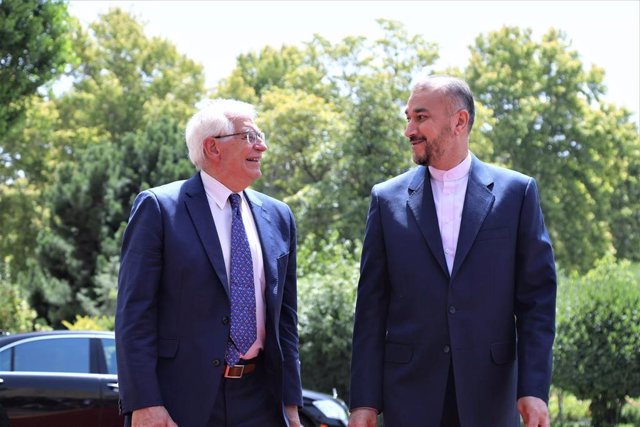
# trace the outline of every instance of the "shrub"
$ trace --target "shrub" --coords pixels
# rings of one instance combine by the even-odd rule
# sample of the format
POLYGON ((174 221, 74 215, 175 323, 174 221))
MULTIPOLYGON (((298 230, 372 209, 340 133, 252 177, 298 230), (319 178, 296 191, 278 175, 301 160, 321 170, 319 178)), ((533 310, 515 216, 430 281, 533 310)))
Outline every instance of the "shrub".
POLYGON ((635 397, 640 396, 640 269, 626 261, 617 262, 609 257, 600 261, 595 268, 583 277, 573 276, 562 283, 559 289, 557 329, 557 335, 554 354, 554 384, 572 393, 580 399, 589 399, 593 426, 610 426, 620 422, 622 409, 626 396, 635 397))
POLYGON ((87 330, 110 331, 114 331, 115 321, 114 316, 84 316, 76 315, 75 320, 73 323, 63 320, 62 323, 68 330, 87 330))

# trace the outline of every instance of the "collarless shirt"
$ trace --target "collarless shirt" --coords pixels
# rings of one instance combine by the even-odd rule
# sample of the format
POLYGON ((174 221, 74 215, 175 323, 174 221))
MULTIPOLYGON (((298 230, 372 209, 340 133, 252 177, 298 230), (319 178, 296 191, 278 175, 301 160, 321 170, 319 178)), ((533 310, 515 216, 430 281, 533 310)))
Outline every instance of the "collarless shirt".
MULTIPOLYGON (((253 265, 256 305, 256 316, 257 338, 246 354, 242 355, 241 359, 250 359, 258 356, 260 349, 264 347, 265 335, 266 308, 265 301, 265 280, 264 267, 261 244, 254 219, 248 202, 243 192, 239 192, 241 198, 240 209, 250 248, 253 265)), ((227 277, 230 278, 230 257, 232 210, 229 197, 233 192, 217 180, 203 171, 200 171, 210 210, 212 215, 223 254, 227 277)))
POLYGON ((450 274, 451 274, 455 258, 467 185, 471 163, 471 156, 469 151, 467 156, 460 164, 449 170, 445 171, 429 166, 430 179, 437 215, 440 233, 447 266, 450 274))

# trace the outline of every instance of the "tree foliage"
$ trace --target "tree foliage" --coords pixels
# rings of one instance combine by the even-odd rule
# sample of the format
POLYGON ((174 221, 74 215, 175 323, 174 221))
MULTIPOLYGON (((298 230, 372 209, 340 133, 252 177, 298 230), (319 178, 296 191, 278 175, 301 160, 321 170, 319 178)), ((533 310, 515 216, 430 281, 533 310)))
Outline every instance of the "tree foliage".
POLYGON ((204 79, 202 67, 178 52, 173 44, 166 40, 156 37, 150 38, 145 35, 143 26, 130 15, 119 9, 112 9, 90 26, 89 31, 81 30, 76 37, 75 48, 81 62, 72 73, 75 79, 72 90, 57 102, 62 124, 69 129, 80 127, 95 128, 115 139, 127 133, 141 129, 145 124, 146 107, 160 100, 191 105, 204 96, 204 79))
POLYGON ((638 169, 638 133, 630 118, 630 112, 599 102, 606 89, 603 83, 604 70, 594 66, 589 70, 584 70, 577 51, 572 50, 565 34, 553 29, 543 36, 540 42, 533 40, 530 29, 504 28, 499 31, 479 36, 471 50, 472 56, 465 75, 480 102, 492 110, 495 122, 488 134, 493 143, 494 157, 489 159, 533 176, 540 182, 543 208, 559 262, 567 270, 587 271, 602 256, 618 251, 631 259, 637 259, 640 245, 637 198, 633 203, 622 189, 637 185, 637 180, 629 175, 638 169), (617 232, 618 224, 627 232, 624 236, 617 232))
POLYGON ((78 297, 84 295, 91 299, 97 298, 93 291, 97 258, 103 251, 103 243, 108 242, 114 231, 108 227, 111 215, 122 214, 124 207, 114 202, 113 191, 119 177, 113 173, 119 167, 122 157, 112 144, 106 141, 101 144, 93 145, 84 150, 75 163, 63 163, 57 169, 55 181, 44 194, 50 210, 50 219, 46 227, 41 230, 38 239, 38 262, 45 275, 61 281, 68 286, 63 306, 53 305, 46 312, 39 306, 39 314, 51 322, 56 323, 63 319, 73 318, 75 314, 84 312, 78 297))
POLYGON ((257 104, 260 110, 260 123, 265 129, 271 142, 264 164, 265 176, 255 184, 256 188, 289 202, 296 212, 301 239, 312 245, 320 242, 305 240, 307 235, 326 236, 336 229, 341 239, 353 241, 362 237, 370 188, 376 183, 408 169, 410 165, 409 147, 401 132, 404 121, 402 110, 408 96, 411 78, 419 71, 432 65, 437 57, 436 46, 417 35, 409 35, 400 23, 382 19, 378 22, 385 36, 378 40, 369 40, 363 37, 347 37, 334 45, 318 34, 302 48, 284 46, 279 51, 268 46, 259 52, 239 56, 236 68, 229 77, 219 84, 215 95, 240 98, 257 104))
POLYGON ((575 275, 561 283, 559 290, 557 333, 554 355, 554 384, 574 394, 580 399, 591 399, 591 410, 594 426, 613 426, 620 421, 621 410, 627 396, 640 397, 640 265, 626 261, 618 262, 609 257, 597 263, 595 268, 582 277, 575 275))
MULTIPOLYGON (((56 327, 74 320, 81 326, 114 313, 121 237, 134 196, 143 189, 190 176, 194 171, 187 158, 183 132, 194 105, 206 95, 202 67, 180 54, 169 41, 144 35, 144 27, 124 11, 113 9, 85 29, 75 29, 62 2, 0 0, 0 13, 10 8, 22 11, 1 16, 0 31, 12 31, 10 38, 0 37, 0 43, 16 42, 20 36, 32 36, 45 12, 24 18, 29 30, 13 34, 21 16, 34 8, 55 10, 51 31, 66 30, 53 40, 45 26, 28 52, 51 49, 53 66, 23 69, 20 79, 30 72, 36 85, 21 93, 0 79, 0 96, 17 96, 0 102, 0 123, 8 117, 20 117, 7 132, 0 132, 0 267, 13 274, 0 279, 1 300, 13 301, 0 317, 22 319, 10 328, 19 329, 45 322, 56 327), (61 95, 35 96, 35 88, 61 72, 66 54, 72 87, 61 95), (68 43, 78 61, 71 59, 68 43)), ((213 96, 237 98, 257 105, 260 125, 266 132, 269 147, 256 188, 291 204, 299 229, 299 314, 303 381, 307 387, 347 396, 351 333, 359 248, 372 186, 412 167, 409 143, 403 135, 405 120, 403 112, 412 78, 419 73, 433 73, 438 47, 393 21, 378 20, 383 34, 377 41, 354 35, 332 43, 318 34, 302 46, 269 47, 237 56, 236 68, 215 88, 213 96)), ((627 110, 602 102, 604 70, 594 67, 587 71, 565 35, 553 29, 536 41, 528 29, 507 28, 479 35, 471 49, 471 59, 465 70, 446 70, 468 80, 477 98, 477 113, 470 148, 481 159, 517 169, 538 179, 544 213, 560 265, 574 275, 559 295, 568 294, 558 318, 577 320, 559 324, 557 375, 564 388, 574 387, 562 375, 580 361, 566 358, 589 343, 579 342, 586 332, 569 328, 614 326, 609 342, 602 341, 588 356, 605 354, 615 342, 616 357, 598 359, 602 371, 615 378, 627 355, 615 325, 627 325, 633 311, 617 318, 618 308, 606 317, 600 306, 592 315, 576 290, 585 288, 591 299, 626 307, 617 297, 636 298, 616 284, 627 281, 626 264, 610 262, 611 274, 606 277, 602 266, 580 279, 605 254, 640 262, 640 138, 627 110)), ((619 386, 599 382, 594 373, 590 384, 595 412, 603 398, 620 403, 620 396, 602 392, 619 386)), ((4 73, 9 62, 3 56, 0 71, 4 73)))
MULTIPOLYGON (((351 355, 351 339, 358 271, 357 251, 359 251, 359 242, 340 241, 337 232, 321 240, 319 251, 312 251, 308 248, 319 245, 303 245, 299 254, 300 261, 298 287, 299 301, 298 308, 301 369, 304 386, 331 394, 335 390, 345 401, 349 395, 349 370, 351 355)), ((315 240, 315 236, 309 236, 315 240)))
POLYGON ((103 315, 112 310, 117 274, 112 268, 117 259, 121 234, 134 196, 142 188, 189 176, 194 172, 186 156, 183 133, 184 123, 194 105, 204 94, 204 80, 201 67, 182 55, 166 40, 146 37, 141 25, 125 12, 115 9, 104 15, 86 31, 80 28, 74 37, 74 49, 81 61, 72 73, 74 79, 70 90, 60 96, 35 104, 22 128, 16 130, 13 148, 17 159, 7 170, 7 176, 24 176, 24 183, 18 180, 1 189, 8 194, 20 193, 34 196, 23 200, 16 197, 1 200, 10 209, 22 208, 20 231, 9 231, 18 220, 0 215, 12 244, 30 238, 19 251, 4 245, 0 248, 29 293, 31 302, 41 318, 54 325, 77 314, 103 315))
POLYGON ((29 305, 20 288, 11 278, 5 266, 5 271, 0 271, 0 301, 3 301, 0 305, 0 332, 7 331, 12 333, 32 331, 35 325, 36 313, 29 305))
MULTIPOLYGON (((0 5, 0 85, 0 136, 6 133, 19 119, 28 105, 29 101, 39 88, 63 72, 64 68, 72 59, 71 41, 69 35, 75 23, 68 14, 66 3, 61 0, 1 0, 0 5)), ((11 154, 1 151, 4 157, 11 154)), ((4 163, 9 159, 3 158, 4 163)))

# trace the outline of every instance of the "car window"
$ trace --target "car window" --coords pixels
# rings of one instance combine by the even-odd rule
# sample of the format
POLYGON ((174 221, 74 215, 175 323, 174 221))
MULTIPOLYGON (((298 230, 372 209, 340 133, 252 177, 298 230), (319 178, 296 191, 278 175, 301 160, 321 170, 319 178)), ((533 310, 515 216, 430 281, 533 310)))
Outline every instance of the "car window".
POLYGON ((0 352, 0 371, 9 371, 11 367, 11 350, 10 348, 0 352))
POLYGON ((100 340, 102 344, 106 362, 107 369, 107 373, 112 374, 117 374, 116 358, 115 339, 102 339, 100 340))
POLYGON ((37 340, 19 344, 15 348, 14 371, 20 371, 54 372, 75 373, 89 373, 89 338, 57 338, 49 339, 37 340))

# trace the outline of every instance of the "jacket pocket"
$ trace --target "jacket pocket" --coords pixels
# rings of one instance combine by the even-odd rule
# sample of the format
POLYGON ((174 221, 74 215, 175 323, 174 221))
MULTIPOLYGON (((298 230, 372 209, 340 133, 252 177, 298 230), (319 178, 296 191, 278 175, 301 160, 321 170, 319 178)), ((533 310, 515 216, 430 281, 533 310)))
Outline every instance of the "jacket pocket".
POLYGON ((385 342, 385 362, 396 363, 407 363, 411 361, 413 354, 413 348, 411 345, 389 342, 385 342))
POLYGON ((499 342, 491 344, 490 349, 492 358, 495 364, 500 365, 515 361, 516 355, 516 346, 515 341, 508 341, 506 342, 499 342))
POLYGON ((179 343, 177 339, 158 339, 158 356, 162 358, 174 358, 177 352, 179 343))

